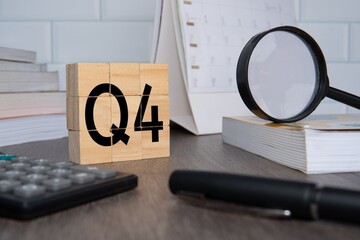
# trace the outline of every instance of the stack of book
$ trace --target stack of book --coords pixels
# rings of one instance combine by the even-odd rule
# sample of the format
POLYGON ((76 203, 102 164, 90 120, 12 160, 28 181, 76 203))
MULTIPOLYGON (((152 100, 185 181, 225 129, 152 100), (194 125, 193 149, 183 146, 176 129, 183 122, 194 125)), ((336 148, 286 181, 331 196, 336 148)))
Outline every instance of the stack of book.
POLYGON ((348 172, 353 172, 360 171, 360 114, 331 114, 327 115, 312 115, 301 121, 294 123, 281 124, 263 120, 255 116, 241 117, 223 117, 223 141, 228 144, 238 147, 283 165, 296 169, 308 174, 323 173, 348 172))
POLYGON ((1 136, 0 141, 0 146, 4 146, 32 141, 46 140, 63 137, 67 135, 66 126, 66 95, 64 91, 59 91, 59 81, 57 72, 48 72, 46 64, 36 64, 36 52, 17 49, 0 47, 0 132, 1 136))

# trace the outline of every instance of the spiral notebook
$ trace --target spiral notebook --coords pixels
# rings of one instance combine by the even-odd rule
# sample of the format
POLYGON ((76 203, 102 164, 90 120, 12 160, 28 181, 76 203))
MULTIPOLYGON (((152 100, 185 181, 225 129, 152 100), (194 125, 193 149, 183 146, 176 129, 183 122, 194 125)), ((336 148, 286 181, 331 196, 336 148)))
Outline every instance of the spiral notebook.
POLYGON ((295 13, 293 1, 283 0, 171 0, 164 1, 160 35, 156 61, 169 64, 169 91, 171 120, 197 135, 217 133, 221 132, 222 116, 245 115, 251 115, 243 103, 238 92, 235 77, 237 61, 243 47, 252 36, 261 31, 281 25, 295 25, 295 13))

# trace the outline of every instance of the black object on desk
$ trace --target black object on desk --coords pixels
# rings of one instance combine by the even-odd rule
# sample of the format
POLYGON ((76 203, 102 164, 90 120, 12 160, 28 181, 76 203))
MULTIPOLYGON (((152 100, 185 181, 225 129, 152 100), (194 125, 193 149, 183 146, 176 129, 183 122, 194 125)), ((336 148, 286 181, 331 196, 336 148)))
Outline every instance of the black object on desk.
POLYGON ((31 159, 15 157, 8 158, 9 155, 1 155, 0 160, 0 216, 23 220, 27 220, 72 207, 122 192, 135 188, 137 185, 138 176, 132 174, 119 172, 113 170, 91 166, 78 165, 67 161, 61 162, 55 162, 45 159, 31 159))
POLYGON ((240 175, 224 173, 182 170, 176 170, 170 175, 169 185, 170 189, 173 194, 191 196, 197 198, 203 198, 211 200, 217 200, 240 204, 244 206, 255 207, 264 211, 269 210, 285 210, 291 217, 303 219, 324 219, 356 223, 360 223, 360 192, 329 187, 319 188, 313 183, 300 182, 258 177, 240 175))

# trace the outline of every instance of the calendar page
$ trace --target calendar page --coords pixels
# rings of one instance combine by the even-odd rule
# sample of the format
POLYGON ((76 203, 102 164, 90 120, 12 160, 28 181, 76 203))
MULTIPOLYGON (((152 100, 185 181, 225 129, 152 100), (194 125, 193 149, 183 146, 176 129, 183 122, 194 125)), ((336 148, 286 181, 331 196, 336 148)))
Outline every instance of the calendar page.
POLYGON ((286 25, 295 25, 295 14, 293 1, 287 0, 177 0, 178 13, 180 18, 180 22, 181 36, 183 45, 184 63, 185 69, 183 69, 185 83, 189 93, 237 92, 236 73, 237 62, 240 54, 244 46, 251 37, 260 32, 277 26, 286 25))

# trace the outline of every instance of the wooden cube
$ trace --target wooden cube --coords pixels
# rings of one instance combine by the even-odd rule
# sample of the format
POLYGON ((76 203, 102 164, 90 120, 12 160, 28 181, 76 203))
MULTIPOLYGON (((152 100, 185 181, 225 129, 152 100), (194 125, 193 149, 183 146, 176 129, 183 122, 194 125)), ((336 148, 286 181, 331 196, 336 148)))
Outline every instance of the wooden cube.
POLYGON ((154 114, 156 114, 159 121, 162 121, 164 126, 169 126, 170 119, 169 100, 168 95, 149 95, 148 101, 146 106, 142 106, 143 111, 144 109, 144 114, 142 119, 142 126, 145 127, 143 123, 146 122, 150 122, 154 121, 153 113, 154 114), (154 111, 154 107, 157 107, 157 113, 155 112, 154 111))
POLYGON ((138 160, 142 159, 142 132, 140 131, 135 131, 134 128, 129 128, 124 132, 129 136, 129 140, 126 144, 120 140, 121 141, 114 142, 113 140, 112 149, 112 160, 113 162, 122 161, 134 160, 138 160))
POLYGON ((112 123, 116 125, 116 128, 125 128, 120 126, 120 124, 125 124, 122 122, 126 121, 127 123, 126 129, 127 128, 134 128, 134 124, 139 108, 141 96, 114 97, 113 95, 111 98, 111 115, 112 123), (126 108, 122 109, 120 104, 124 105, 125 103, 126 108))
POLYGON ((79 96, 88 97, 91 91, 97 86, 105 83, 110 84, 109 73, 109 63, 77 63, 75 64, 67 64, 67 96, 79 96))
POLYGON ((169 126, 164 126, 163 129, 158 131, 159 137, 159 141, 153 141, 153 134, 157 132, 156 129, 153 133, 154 128, 145 128, 147 129, 142 131, 142 158, 145 159, 153 158, 166 157, 170 156, 170 131, 169 126))
POLYGON ((104 129, 109 128, 112 122, 111 115, 111 97, 107 96, 100 95, 99 97, 67 97, 67 129, 72 130, 83 131, 87 130, 104 129), (87 127, 86 120, 94 123, 94 125, 90 124, 87 127), (91 111, 89 112, 86 111, 86 105, 91 111))
POLYGON ((70 160, 81 164, 91 164, 118 161, 138 160, 148 158, 168 157, 170 153, 169 128, 168 65, 160 64, 130 63, 78 63, 67 65, 67 125, 69 133, 69 154, 70 160))
POLYGON ((168 95, 168 68, 167 64, 147 64, 143 63, 141 64, 140 65, 140 85, 141 93, 143 93, 143 91, 146 85, 150 85, 152 87, 151 94, 152 95, 168 95))
MULTIPOLYGON (((78 131, 68 130, 69 152, 69 160, 81 164, 92 164, 112 162, 112 157, 111 144, 108 146, 99 145, 98 143, 94 141, 90 135, 90 132, 86 131, 78 131)), ((110 137, 111 142, 111 132, 109 132, 108 136, 104 135, 106 137, 110 137)), ((101 132, 105 133, 107 130, 102 128, 101 132)))
POLYGON ((115 86, 121 90, 124 96, 133 95, 138 96, 141 94, 140 91, 140 77, 139 79, 140 73, 140 64, 138 63, 111 63, 109 64, 110 68, 110 83, 115 86))

